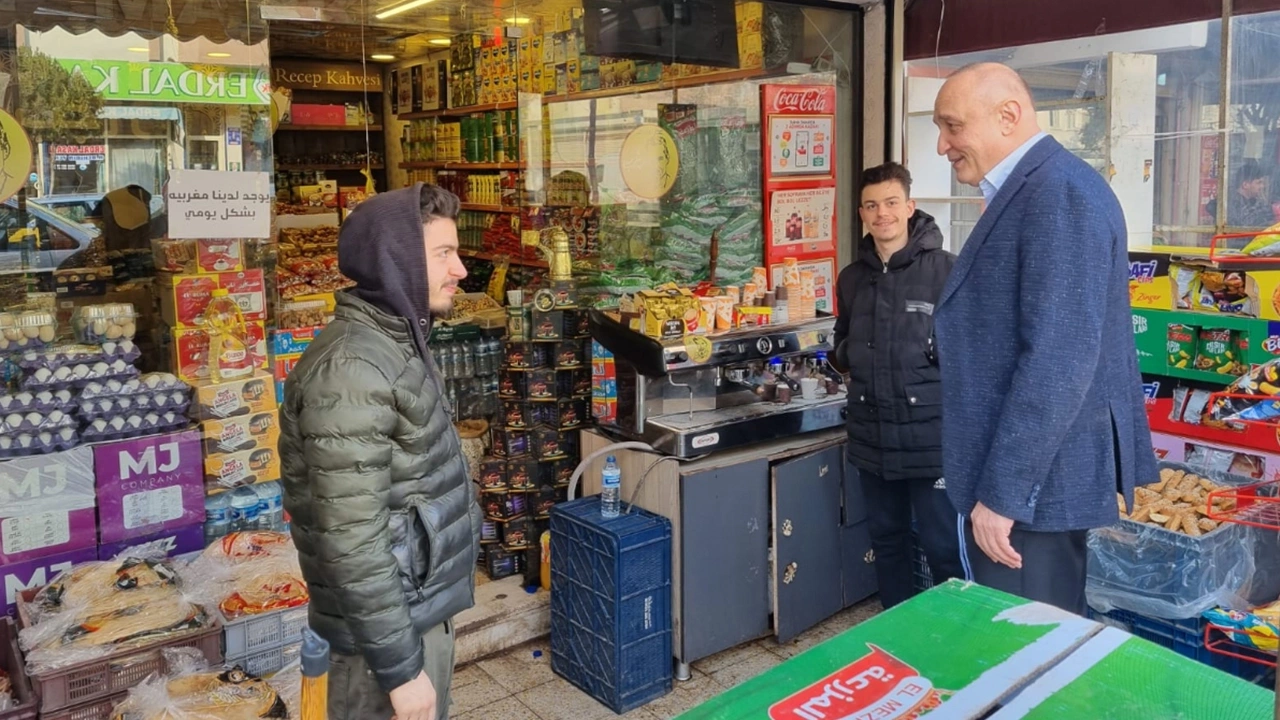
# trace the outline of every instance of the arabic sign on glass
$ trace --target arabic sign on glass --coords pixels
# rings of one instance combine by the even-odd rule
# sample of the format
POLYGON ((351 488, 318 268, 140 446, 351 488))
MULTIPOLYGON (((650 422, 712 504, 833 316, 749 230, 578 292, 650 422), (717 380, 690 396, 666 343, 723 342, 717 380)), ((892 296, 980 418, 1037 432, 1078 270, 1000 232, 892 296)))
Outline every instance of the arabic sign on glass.
POLYGON ((264 68, 252 67, 170 63, 136 63, 123 61, 58 59, 59 64, 69 71, 83 75, 99 95, 108 100, 143 102, 165 102, 267 105, 270 101, 269 78, 264 68))
POLYGON ((270 221, 273 197, 267 172, 228 172, 191 170, 175 170, 166 188, 165 194, 169 220, 169 237, 176 239, 229 238, 268 238, 270 234, 270 221))

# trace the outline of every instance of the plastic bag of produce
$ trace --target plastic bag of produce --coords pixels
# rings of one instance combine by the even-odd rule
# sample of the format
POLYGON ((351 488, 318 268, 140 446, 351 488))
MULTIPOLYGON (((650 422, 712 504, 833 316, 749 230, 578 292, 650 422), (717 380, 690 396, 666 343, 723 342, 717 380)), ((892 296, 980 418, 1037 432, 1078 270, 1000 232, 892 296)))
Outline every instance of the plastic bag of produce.
POLYGON ((1248 485, 1256 481, 1170 463, 1162 463, 1162 482, 1139 489, 1133 514, 1112 526, 1091 531, 1088 540, 1088 571, 1087 598, 1089 606, 1104 613, 1118 608, 1147 616, 1168 619, 1191 619, 1214 607, 1242 610, 1276 595, 1280 579, 1274 532, 1267 538, 1260 530, 1229 523, 1219 524, 1205 517, 1206 492, 1220 487, 1248 485), (1192 517, 1193 522, 1172 526, 1176 516, 1192 517), (1154 502, 1145 502, 1153 492, 1158 495, 1154 502), (1191 478, 1196 482, 1178 485, 1191 478))

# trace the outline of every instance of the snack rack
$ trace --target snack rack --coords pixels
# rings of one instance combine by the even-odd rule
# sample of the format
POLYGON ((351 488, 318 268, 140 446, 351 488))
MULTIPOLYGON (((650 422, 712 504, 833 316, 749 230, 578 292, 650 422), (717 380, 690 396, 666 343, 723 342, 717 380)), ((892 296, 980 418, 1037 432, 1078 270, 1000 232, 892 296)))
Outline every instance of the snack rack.
MULTIPOLYGON (((1280 478, 1237 488, 1219 490, 1210 493, 1207 502, 1210 518, 1222 522, 1229 522, 1272 531, 1280 532, 1280 478), (1229 509, 1217 509, 1218 501, 1228 501, 1229 509)), ((1205 646, 1213 652, 1272 667, 1278 666, 1275 658, 1264 657, 1262 652, 1251 654, 1248 647, 1231 640, 1231 633, 1239 633, 1256 638, 1267 638, 1259 633, 1224 628, 1210 623, 1205 628, 1205 646), (1215 639, 1214 633, 1222 634, 1223 638, 1215 639)), ((1277 672, 1275 718, 1280 720, 1280 672, 1277 672)))

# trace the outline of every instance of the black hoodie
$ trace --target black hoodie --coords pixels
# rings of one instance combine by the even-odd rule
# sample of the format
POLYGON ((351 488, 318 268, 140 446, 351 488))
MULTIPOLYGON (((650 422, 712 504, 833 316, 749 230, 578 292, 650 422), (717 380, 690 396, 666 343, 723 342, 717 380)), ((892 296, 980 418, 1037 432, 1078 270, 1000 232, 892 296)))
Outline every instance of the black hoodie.
POLYGON ((430 285, 428 281, 423 217, 421 210, 421 182, 408 188, 377 194, 360 204, 343 223, 338 242, 339 270, 357 284, 347 292, 388 314, 407 319, 412 327, 416 344, 424 359, 431 357, 426 345, 433 325, 429 303, 430 285))
POLYGON ((942 235, 933 218, 919 209, 909 221, 909 243, 891 257, 887 266, 881 261, 870 234, 859 241, 857 259, 842 271, 837 284, 836 361, 850 372, 847 451, 850 461, 862 470, 889 479, 941 478, 941 409, 940 376, 933 345, 933 311, 955 258, 942 249, 942 235))

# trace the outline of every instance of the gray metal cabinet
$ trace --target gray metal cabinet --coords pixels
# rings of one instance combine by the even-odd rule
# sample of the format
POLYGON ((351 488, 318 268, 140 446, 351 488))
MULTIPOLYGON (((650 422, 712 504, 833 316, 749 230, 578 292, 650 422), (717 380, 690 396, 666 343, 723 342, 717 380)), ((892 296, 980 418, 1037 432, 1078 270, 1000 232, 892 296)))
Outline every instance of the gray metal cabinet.
POLYGON ((774 566, 774 626, 779 642, 786 642, 843 608, 841 533, 842 503, 843 447, 835 446, 776 464, 772 470, 774 566))
POLYGON ((841 528, 843 606, 848 607, 861 602, 877 592, 878 584, 875 572, 875 555, 872 549, 866 521, 854 525, 841 528))
MULTIPOLYGON (((683 666, 745 642, 775 633, 783 643, 876 591, 874 567, 865 521, 866 511, 855 473, 847 473, 844 457, 844 429, 757 444, 690 461, 656 461, 652 454, 626 449, 615 453, 623 473, 622 497, 672 520, 673 547, 673 652, 683 666)), ((603 456, 590 464, 582 478, 582 495, 598 494, 603 456)), ((582 431, 582 451, 585 456, 613 442, 595 429, 582 431)))
POLYGON ((701 658, 769 634, 769 465, 767 459, 759 459, 724 468, 717 468, 683 475, 680 485, 680 511, 686 551, 681 564, 681 615, 684 631, 677 640, 679 657, 701 658))

